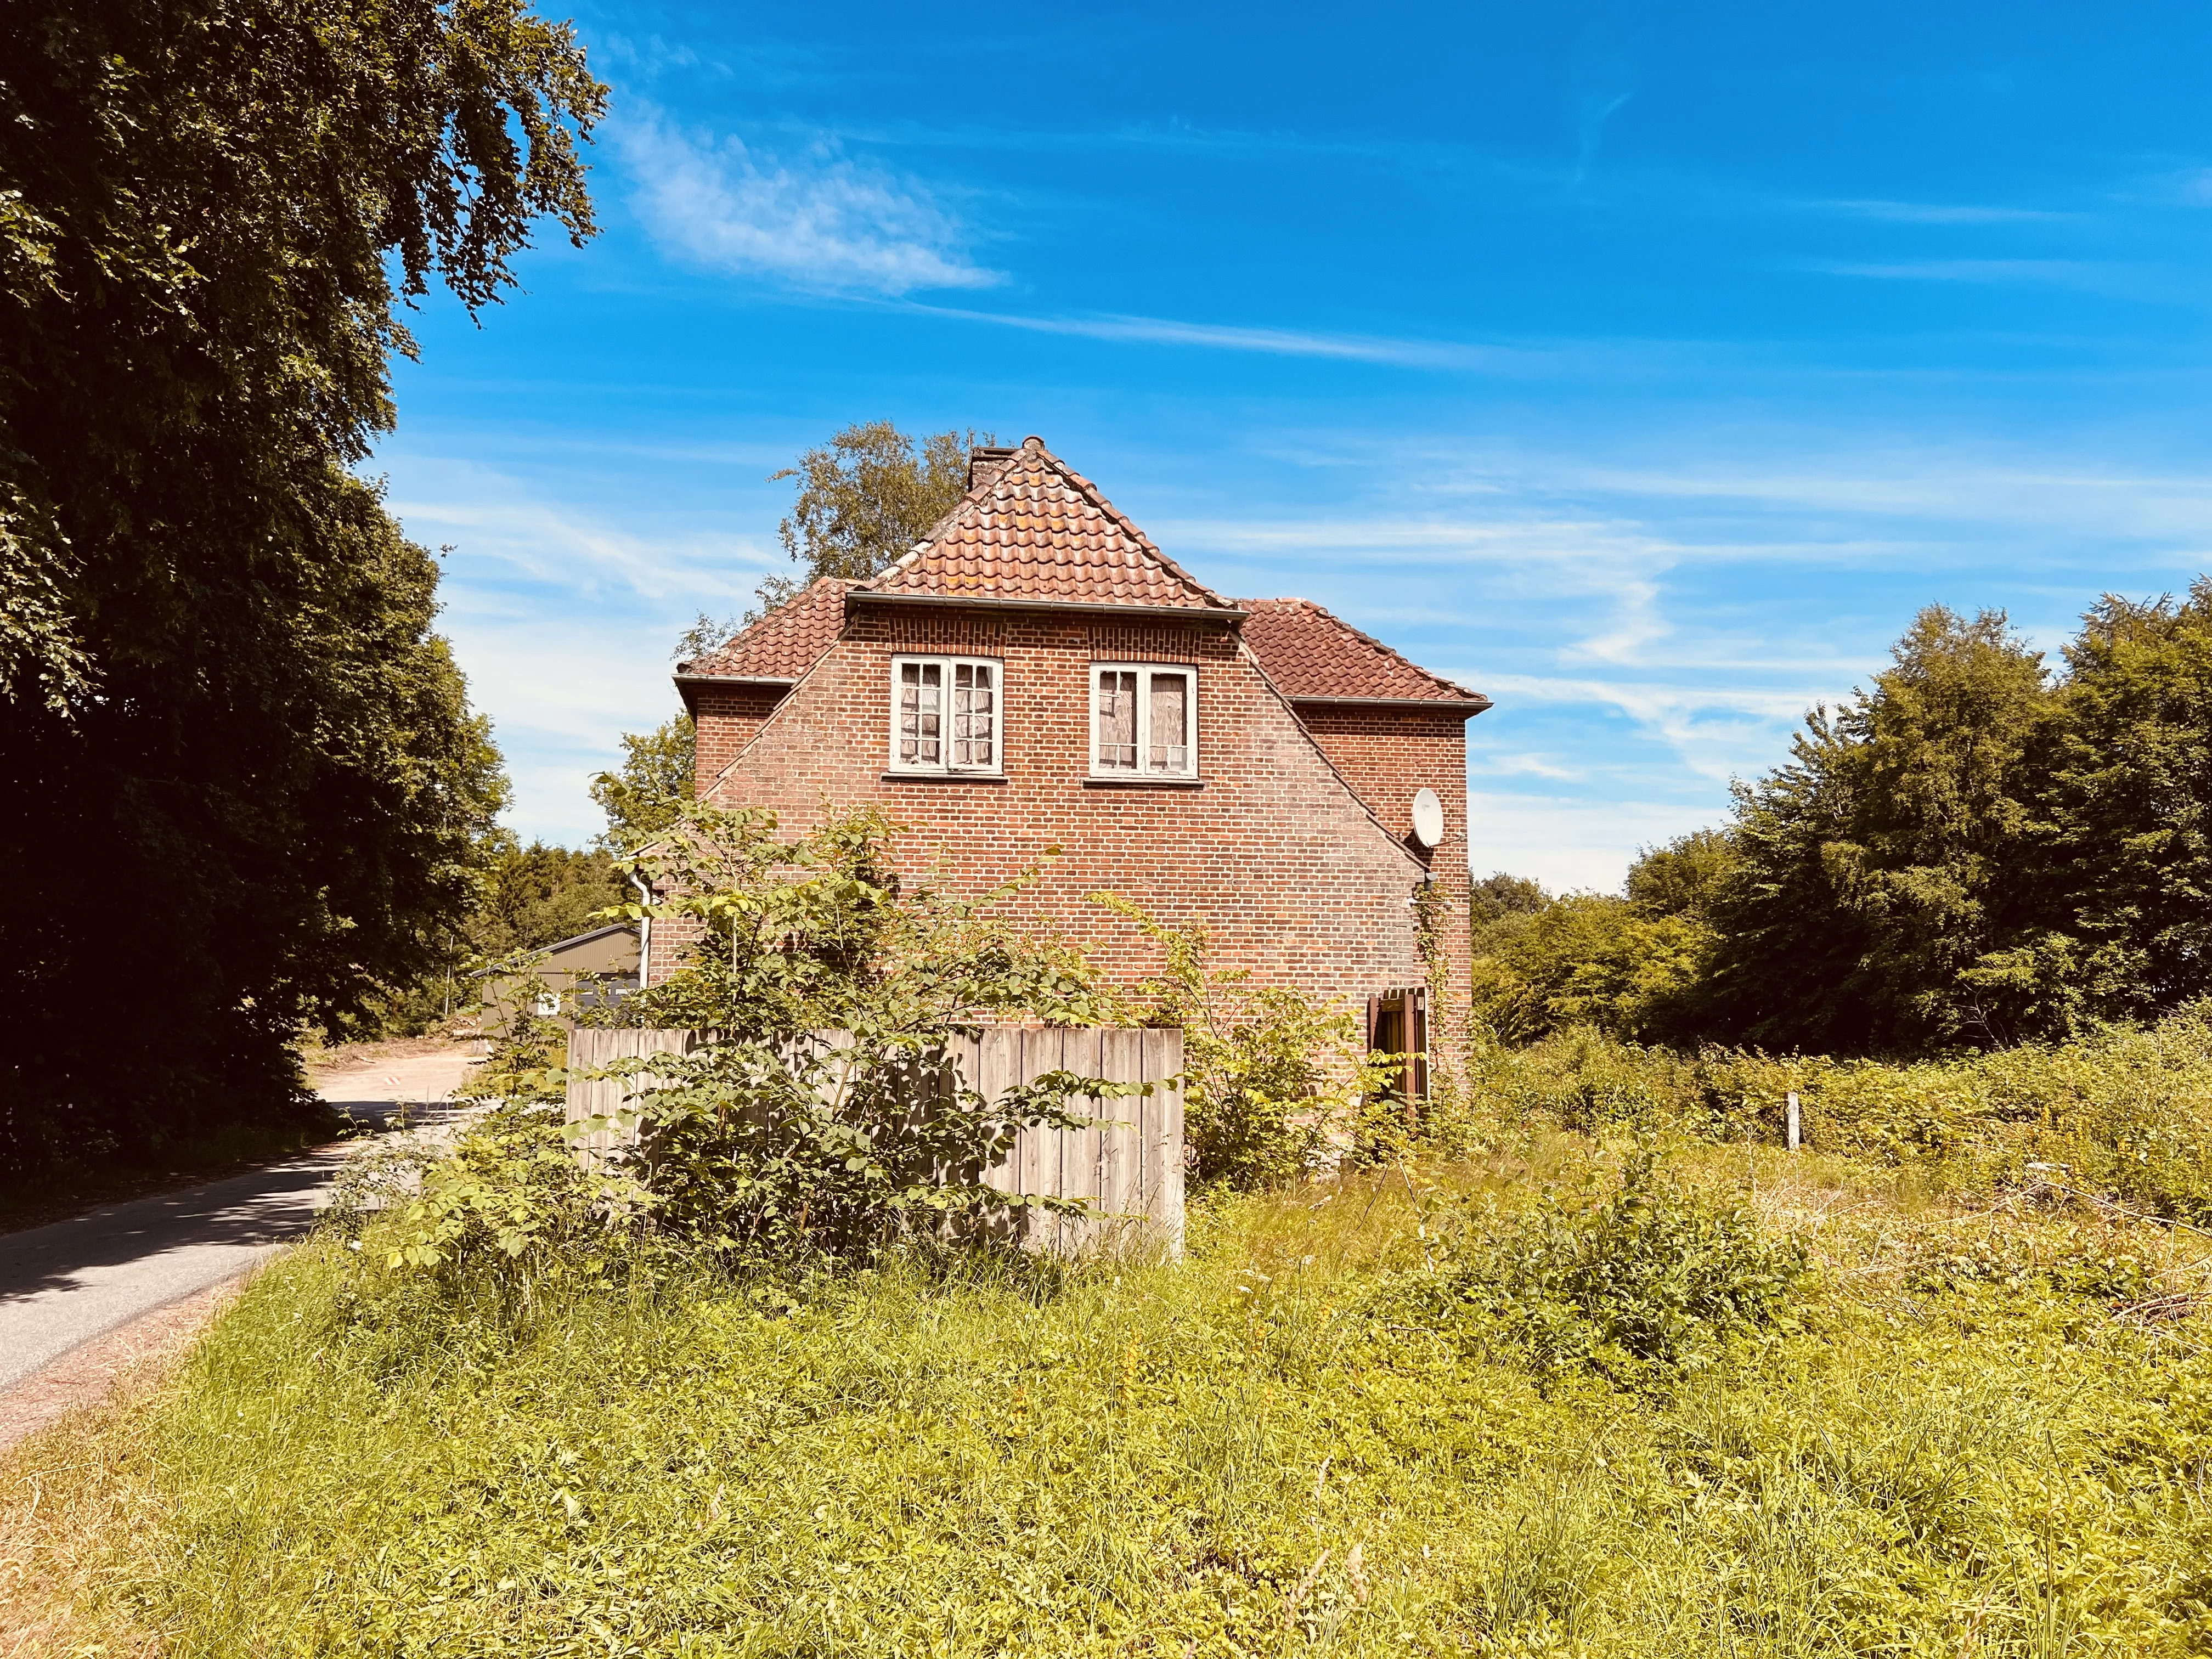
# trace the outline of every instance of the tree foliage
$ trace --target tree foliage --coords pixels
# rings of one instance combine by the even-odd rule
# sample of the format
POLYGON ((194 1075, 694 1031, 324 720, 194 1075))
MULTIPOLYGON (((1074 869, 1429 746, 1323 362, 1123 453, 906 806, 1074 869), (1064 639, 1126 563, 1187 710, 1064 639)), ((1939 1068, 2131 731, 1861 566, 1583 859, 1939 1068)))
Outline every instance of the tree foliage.
POLYGON ((973 900, 902 883, 892 867, 890 841, 899 828, 874 806, 836 816, 806 836, 781 839, 773 812, 692 804, 640 871, 659 897, 629 912, 691 937, 678 973, 628 1000, 626 1014, 647 1024, 707 1031, 709 1040, 688 1055, 654 1057, 635 1110, 644 1133, 641 1175, 663 1224, 715 1248, 772 1255, 864 1255, 894 1243, 938 1237, 948 1221, 982 1219, 1025 1203, 986 1187, 981 1178, 1024 1124, 1078 1127, 1067 1097, 1126 1093, 1128 1086, 1050 1073, 988 1101, 947 1072, 945 1042, 990 1023, 1092 1024, 1105 1010, 1079 951, 1017 928, 1002 908, 1036 876, 1033 868, 973 900), (915 1111, 917 1091, 942 1089, 945 1110, 915 1111))
POLYGON ((2103 1022, 2157 1019, 2212 990, 2212 581, 2199 580, 2185 600, 2104 599, 2088 612, 2056 675, 1999 614, 1924 610, 1893 649, 1892 665, 1841 708, 1812 712, 1786 765, 1739 789, 1732 823, 1646 851, 1629 874, 1625 901, 1580 896, 1518 917, 1478 902, 1477 980, 1496 1029, 1523 1039, 1580 1022, 1634 1040, 1717 1040, 1789 1051, 1910 1055, 2080 1035, 2103 1022))
POLYGON ((437 568, 350 471, 392 419, 386 357, 413 348, 394 307, 441 282, 473 309, 499 297, 536 222, 549 217, 576 240, 592 229, 576 147, 603 99, 570 33, 509 0, 97 0, 10 5, 0 100, 0 562, 8 621, 0 629, 0 857, 16 875, 0 903, 0 951, 15 991, 0 1157, 24 1164, 150 1148, 222 1121, 286 1112, 302 1098, 286 1042, 301 1018, 338 1018, 426 969, 471 895, 478 850, 506 790, 495 751, 434 623, 437 568))
POLYGON ((926 436, 919 446, 889 421, 855 423, 800 457, 797 465, 771 475, 772 480, 797 479, 798 494, 791 513, 779 525, 782 545, 804 572, 797 577, 768 577, 757 590, 763 611, 784 603, 823 576, 860 580, 877 574, 908 551, 957 502, 965 489, 969 458, 975 446, 992 443, 990 436, 954 429, 926 436))
POLYGON ((621 734, 624 757, 619 769, 595 775, 590 794, 607 817, 607 828, 599 839, 600 846, 621 855, 635 854, 678 822, 694 793, 696 739, 694 722, 689 714, 679 714, 651 732, 621 734))
POLYGON ((2136 603, 2109 595, 2091 611, 2070 646, 2048 749, 2040 760, 2031 870, 2014 956, 1983 964, 1986 978, 2008 977, 2032 1023, 2054 1031, 2078 1024, 2082 1017, 2148 1018, 2178 1008, 2212 990, 2212 579, 2198 578, 2186 600, 2136 603))
POLYGON ((632 895, 611 854, 604 849, 573 849, 535 841, 525 847, 502 831, 500 848, 484 874, 479 901, 467 921, 465 937, 469 949, 478 957, 495 957, 543 947, 602 926, 601 913, 627 902, 632 895))
POLYGON ((1638 915, 1647 917, 1687 916, 1707 920, 1735 871, 1737 861, 1734 841, 1725 830, 1704 829, 1688 833, 1659 847, 1644 848, 1630 868, 1626 883, 1626 896, 1638 915))
POLYGON ((1713 941, 1712 929, 1691 915, 1644 914, 1635 903, 1615 896, 1585 893, 1565 896, 1534 912, 1508 913, 1476 933, 1474 982, 1477 1013, 1497 1036, 1520 1043, 1575 1025, 1589 1025, 1629 1041, 1674 1041, 1691 1032, 1713 941))
POLYGON ((1471 884, 1471 920, 1478 928, 1508 915, 1535 914, 1552 903, 1553 896, 1536 880, 1499 872, 1471 884))
POLYGON ((2052 708, 2042 658, 2012 633, 2002 613, 1985 611, 1970 621, 1936 606, 1923 611, 1894 649, 1893 665, 1839 711, 1815 710, 1795 743, 1791 763, 1740 792, 1734 834, 1742 866, 1717 909, 1725 944, 1712 988, 1722 1022, 1753 1042, 1850 1052, 1913 1050, 2009 1036, 2007 1013, 1961 976, 2008 943, 2007 908, 2033 823, 2033 763, 2052 708))

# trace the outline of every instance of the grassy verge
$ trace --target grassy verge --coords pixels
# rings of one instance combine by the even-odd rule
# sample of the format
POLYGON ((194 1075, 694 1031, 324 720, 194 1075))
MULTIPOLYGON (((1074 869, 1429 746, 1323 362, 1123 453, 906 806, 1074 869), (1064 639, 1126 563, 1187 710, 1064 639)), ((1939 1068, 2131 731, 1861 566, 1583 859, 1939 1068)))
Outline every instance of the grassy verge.
POLYGON ((1395 1175, 1206 1207, 1184 1265, 910 1264, 817 1283, 732 1279, 687 1268, 540 1285, 527 1308, 386 1275, 368 1251, 326 1238, 264 1273, 164 1390, 21 1449, 8 1464, 1 1593, 47 1649, 202 1655, 1281 1654, 2179 1654, 2212 1650, 2212 1370, 2183 1292, 2203 1287, 2191 1237, 2073 1206, 1935 1202, 1865 1160, 1687 1146, 1673 1166, 1709 1206, 1746 1205, 1764 1236, 1802 1240, 1812 1264, 1787 1320, 1625 1387, 1584 1366, 1544 1370, 1497 1325, 1442 1316, 1425 1290, 1496 1239, 1521 1237, 1542 1185, 1604 1184, 1619 1159, 1566 1136, 1420 1184, 1395 1175))

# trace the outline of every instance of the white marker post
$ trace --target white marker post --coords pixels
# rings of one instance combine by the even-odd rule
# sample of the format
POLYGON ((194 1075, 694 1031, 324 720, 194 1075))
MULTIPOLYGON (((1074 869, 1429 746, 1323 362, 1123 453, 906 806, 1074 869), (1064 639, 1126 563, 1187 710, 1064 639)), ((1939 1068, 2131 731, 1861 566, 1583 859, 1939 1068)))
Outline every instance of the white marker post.
POLYGON ((1793 1090, 1786 1093, 1786 1131, 1788 1149, 1795 1152, 1801 1148, 1801 1128, 1800 1102, 1798 1093, 1793 1090))

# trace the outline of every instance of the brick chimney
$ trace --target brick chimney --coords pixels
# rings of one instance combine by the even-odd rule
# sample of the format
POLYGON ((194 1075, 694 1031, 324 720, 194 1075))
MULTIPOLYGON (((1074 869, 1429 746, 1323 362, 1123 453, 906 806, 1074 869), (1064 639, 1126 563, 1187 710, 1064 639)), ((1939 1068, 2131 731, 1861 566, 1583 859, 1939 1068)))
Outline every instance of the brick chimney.
POLYGON ((995 480, 1018 451, 1016 447, 978 447, 971 452, 966 486, 970 490, 995 480))

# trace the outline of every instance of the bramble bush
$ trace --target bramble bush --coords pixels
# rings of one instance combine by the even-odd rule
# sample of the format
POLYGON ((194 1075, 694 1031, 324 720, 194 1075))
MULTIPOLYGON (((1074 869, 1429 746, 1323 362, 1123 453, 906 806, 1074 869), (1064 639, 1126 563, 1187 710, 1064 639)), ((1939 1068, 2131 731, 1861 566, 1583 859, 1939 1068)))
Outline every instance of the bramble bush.
POLYGON ((637 1154, 627 1162, 651 1193, 661 1226, 709 1249, 784 1256, 813 1254, 866 1257, 890 1244, 973 1236, 1025 1206, 1076 1211, 1074 1201, 1002 1194, 982 1182, 1024 1126, 1081 1127, 1091 1121, 1067 1103, 1127 1095, 1132 1087, 1055 1071, 988 1099, 952 1074, 945 1045, 996 1018, 1091 1024, 1106 1012, 1079 951, 1017 928, 1002 908, 1037 877, 1035 866, 972 900, 924 883, 908 885, 892 870, 889 842, 899 827, 873 805, 832 817, 807 835, 781 840, 773 812, 687 803, 665 840, 635 863, 662 899, 622 912, 691 933, 683 969, 627 1000, 628 1018, 707 1033, 692 1053, 617 1063, 613 1069, 638 1085, 617 1127, 637 1131, 637 1154), (937 1109, 916 1109, 918 1096, 935 1096, 937 1109))
POLYGON ((1540 1374, 1586 1367, 1619 1383, 1651 1382, 1712 1364, 1729 1336, 1759 1328, 1796 1329, 1790 1303, 1807 1262, 1802 1243, 1765 1236, 1740 1203, 1718 1202, 1662 1174, 1655 1151, 1640 1146, 1628 1158, 1618 1183, 1593 1194, 1594 1174, 1572 1197, 1547 1183, 1531 1206, 1500 1220, 1494 1200, 1442 1217, 1424 1265, 1394 1290, 1470 1341, 1496 1336, 1522 1352, 1540 1374))
POLYGON ((1173 928, 1118 894, 1094 894, 1096 901, 1133 924, 1164 953, 1161 971, 1138 987, 1148 1024, 1181 1027, 1184 1033, 1185 1131, 1194 1182, 1251 1190, 1295 1182, 1361 1143, 1370 1103, 1385 1103, 1395 1068, 1366 1052, 1352 1018, 1291 988, 1254 986, 1250 970, 1210 969, 1204 930, 1173 928))

